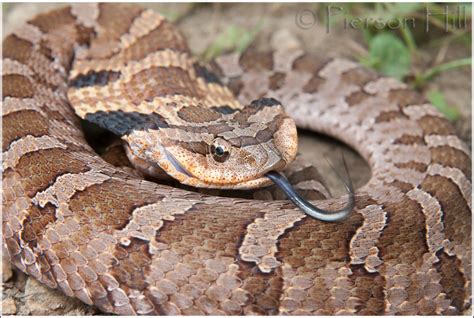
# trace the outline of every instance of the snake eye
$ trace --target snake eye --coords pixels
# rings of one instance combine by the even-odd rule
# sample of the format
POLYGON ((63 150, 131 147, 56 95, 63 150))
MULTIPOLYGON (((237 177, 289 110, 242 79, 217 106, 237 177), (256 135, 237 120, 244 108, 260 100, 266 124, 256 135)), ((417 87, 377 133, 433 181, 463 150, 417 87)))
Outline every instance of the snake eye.
POLYGON ((211 147, 211 153, 215 161, 219 162, 223 162, 227 159, 229 155, 229 151, 225 141, 221 140, 216 140, 212 146, 211 147))
POLYGON ((214 148, 214 155, 218 156, 219 157, 223 156, 225 152, 223 148, 224 147, 218 146, 214 148))

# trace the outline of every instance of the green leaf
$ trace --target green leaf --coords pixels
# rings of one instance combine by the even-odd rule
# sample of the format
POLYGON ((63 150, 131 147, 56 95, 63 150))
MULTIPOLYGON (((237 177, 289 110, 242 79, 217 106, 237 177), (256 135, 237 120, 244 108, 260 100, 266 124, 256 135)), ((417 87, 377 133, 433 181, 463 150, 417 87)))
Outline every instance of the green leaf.
POLYGON ((374 36, 369 43, 369 56, 368 60, 365 64, 373 67, 384 75, 394 77, 398 79, 401 79, 409 73, 411 64, 411 58, 409 50, 401 40, 391 33, 383 32, 374 36))
POLYGON ((434 90, 427 93, 427 97, 430 102, 442 113, 451 121, 453 121, 459 118, 460 114, 458 110, 454 107, 448 106, 443 94, 440 91, 434 90))
POLYGON ((239 53, 243 53, 252 43, 261 29, 263 24, 263 20, 260 20, 256 27, 251 31, 249 32, 245 32, 242 36, 240 40, 238 42, 238 46, 237 44, 236 49, 239 53))
POLYGON ((255 38, 261 27, 261 22, 252 30, 248 30, 244 28, 233 25, 229 26, 224 32, 220 34, 212 44, 207 47, 203 54, 204 60, 210 60, 224 53, 232 50, 236 51, 240 53, 244 51, 251 44, 255 38))

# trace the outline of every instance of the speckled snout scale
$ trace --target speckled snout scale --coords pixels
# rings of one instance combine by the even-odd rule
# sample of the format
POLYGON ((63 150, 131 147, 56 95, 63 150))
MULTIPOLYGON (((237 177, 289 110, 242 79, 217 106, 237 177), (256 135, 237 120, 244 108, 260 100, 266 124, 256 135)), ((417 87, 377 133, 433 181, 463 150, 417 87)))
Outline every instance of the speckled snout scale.
MULTIPOLYGON (((2 218, 4 250, 12 263, 44 284, 113 314, 138 314, 374 314, 461 314, 471 307, 471 159, 469 149, 455 134, 449 122, 420 95, 394 79, 381 77, 351 61, 313 57, 301 50, 280 50, 264 53, 252 51, 222 56, 205 68, 194 62, 179 32, 158 14, 135 6, 111 4, 80 4, 38 15, 3 40, 3 205, 2 218), (137 168, 153 172, 162 169, 184 183, 205 186, 221 183, 249 187, 264 184, 266 169, 281 169, 292 161, 296 150, 296 126, 325 133, 351 144, 369 163, 372 170, 370 181, 356 192, 354 212, 342 223, 323 223, 303 214, 287 201, 256 201, 209 196, 144 181, 103 161, 84 140, 77 115, 101 125, 123 137, 137 168), (229 172, 219 172, 224 165, 229 172)), ((345 205, 344 198, 313 201, 316 206, 333 211, 345 205)))

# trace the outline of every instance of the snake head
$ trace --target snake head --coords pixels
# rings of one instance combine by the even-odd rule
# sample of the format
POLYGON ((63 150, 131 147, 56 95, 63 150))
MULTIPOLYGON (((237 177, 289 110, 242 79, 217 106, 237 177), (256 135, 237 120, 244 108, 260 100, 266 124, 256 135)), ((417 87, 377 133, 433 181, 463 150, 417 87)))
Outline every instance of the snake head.
POLYGON ((261 98, 238 110, 227 106, 209 108, 201 105, 183 107, 178 111, 167 111, 163 108, 160 115, 154 115, 154 126, 147 125, 146 129, 135 129, 122 138, 127 142, 128 155, 134 165, 149 174, 160 169, 173 178, 184 184, 196 187, 231 189, 247 189, 270 185, 271 181, 263 175, 269 171, 281 171, 295 159, 297 148, 297 137, 296 126, 293 120, 287 116, 281 104, 273 98, 261 98))

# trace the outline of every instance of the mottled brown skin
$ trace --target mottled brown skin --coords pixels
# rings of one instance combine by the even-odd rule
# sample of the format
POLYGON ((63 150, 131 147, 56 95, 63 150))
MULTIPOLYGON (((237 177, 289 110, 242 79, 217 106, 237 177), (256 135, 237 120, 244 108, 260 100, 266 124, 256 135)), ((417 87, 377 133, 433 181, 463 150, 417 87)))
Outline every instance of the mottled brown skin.
MULTIPOLYGON (((140 8, 108 4, 89 4, 84 7, 68 7, 37 16, 3 41, 3 241, 7 255, 17 267, 45 284, 108 312, 123 314, 426 314, 450 315, 468 311, 471 305, 471 185, 470 152, 454 132, 449 122, 420 96, 393 79, 382 78, 353 62, 337 59, 323 62, 298 50, 222 56, 212 64, 213 72, 234 91, 243 106, 264 95, 277 99, 299 127, 326 133, 352 145, 369 163, 373 172, 370 182, 356 192, 356 208, 349 218, 340 223, 324 223, 305 216, 287 201, 256 201, 218 197, 172 188, 143 180, 126 170, 115 167, 100 158, 84 140, 78 119, 70 105, 78 101, 66 97, 67 83, 80 75, 69 70, 75 48, 77 60, 92 54, 91 69, 113 71, 96 75, 89 99, 93 101, 103 82, 117 82, 119 78, 110 64, 118 54, 149 72, 180 72, 149 67, 142 61, 151 54, 172 47, 178 53, 187 49, 176 30, 169 23, 158 23, 155 15, 140 8), (105 34, 85 51, 77 47, 99 38, 99 34, 105 34), (119 47, 137 38, 125 53, 119 47), (133 25, 148 25, 150 31, 137 30, 133 25), (158 42, 154 32, 164 35, 158 42)), ((143 114, 151 114, 155 127, 163 126, 162 118, 138 107, 133 122, 143 125, 143 114)), ((346 201, 341 198, 315 201, 316 206, 327 209, 340 208, 346 201)), ((133 89, 128 91, 130 100, 149 98, 149 92, 133 89)), ((182 109, 186 124, 199 118, 192 109, 182 109)), ((126 111, 118 98, 115 106, 101 110, 110 112, 126 111)), ((168 94, 172 83, 166 84, 155 93, 168 94)), ((100 102, 83 105, 100 110, 100 102)), ((84 118, 87 112, 78 107, 75 112, 84 118)), ((183 94, 199 93, 186 90, 183 94)))

